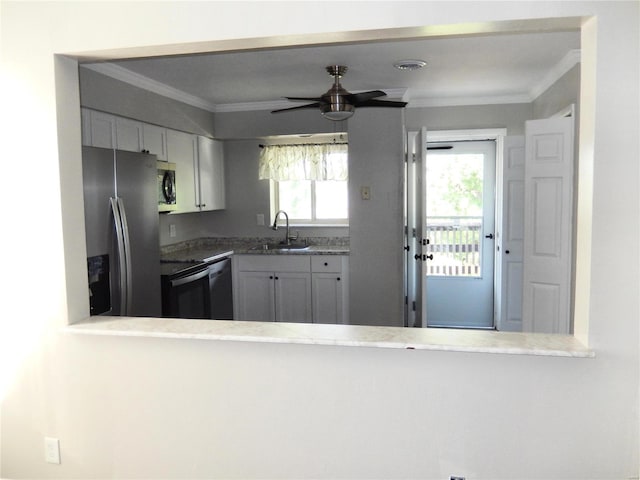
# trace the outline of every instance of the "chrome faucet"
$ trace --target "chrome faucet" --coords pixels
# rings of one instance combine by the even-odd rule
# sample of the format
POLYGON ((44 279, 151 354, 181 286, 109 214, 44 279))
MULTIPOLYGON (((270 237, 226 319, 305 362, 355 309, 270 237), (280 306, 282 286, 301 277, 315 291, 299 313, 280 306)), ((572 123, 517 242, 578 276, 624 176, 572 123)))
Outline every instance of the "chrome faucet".
POLYGON ((275 218, 272 227, 273 230, 278 230, 278 226, 277 224, 279 216, 281 213, 285 216, 286 224, 286 232, 285 241, 281 243, 286 245, 290 245, 291 241, 290 233, 289 218, 287 213, 283 210, 280 210, 276 213, 275 218))

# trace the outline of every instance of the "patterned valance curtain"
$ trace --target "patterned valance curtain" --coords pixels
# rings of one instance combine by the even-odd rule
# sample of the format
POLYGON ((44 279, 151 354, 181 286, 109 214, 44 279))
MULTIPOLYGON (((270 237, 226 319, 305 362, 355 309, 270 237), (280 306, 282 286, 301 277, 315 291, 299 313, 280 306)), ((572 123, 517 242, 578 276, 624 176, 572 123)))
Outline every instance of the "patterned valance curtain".
POLYGON ((348 144, 314 144, 312 145, 272 145, 263 147, 260 154, 259 169, 259 178, 278 181, 297 180, 314 180, 318 181, 329 180, 337 180, 344 181, 348 179, 348 144))

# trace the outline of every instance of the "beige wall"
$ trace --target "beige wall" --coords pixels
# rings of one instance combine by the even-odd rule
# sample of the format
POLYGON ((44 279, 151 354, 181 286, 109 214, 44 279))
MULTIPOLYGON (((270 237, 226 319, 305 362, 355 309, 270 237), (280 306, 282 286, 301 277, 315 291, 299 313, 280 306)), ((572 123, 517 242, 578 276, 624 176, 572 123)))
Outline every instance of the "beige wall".
MULTIPOLYGON (((628 106, 638 104, 638 2, 523 2, 469 2, 379 2, 369 11, 363 2, 341 3, 339 16, 329 2, 137 3, 53 3, 1 2, 3 159, 11 208, 5 209, 3 272, 11 272, 11 283, 3 285, 0 393, 2 400, 0 476, 8 478, 401 478, 441 479, 457 474, 472 479, 628 478, 638 475, 639 226, 638 203, 638 110, 628 106), (592 258, 583 264, 579 288, 589 287, 592 297, 579 308, 589 319, 588 340, 597 353, 595 360, 377 349, 134 338, 82 337, 59 333, 58 328, 87 313, 79 178, 80 134, 77 91, 55 88, 53 53, 281 35, 377 29, 448 23, 594 14, 585 43, 598 50, 598 62, 583 61, 591 96, 582 99, 582 112, 598 112, 595 121, 583 120, 581 142, 586 181, 593 172, 593 196, 581 199, 591 214, 579 219, 581 231, 593 229, 582 250, 592 258), (44 464, 43 436, 61 439, 62 465, 44 464), (27 265, 37 265, 46 276, 37 284, 27 265)), ((58 85, 77 83, 71 59, 57 63, 58 85)))

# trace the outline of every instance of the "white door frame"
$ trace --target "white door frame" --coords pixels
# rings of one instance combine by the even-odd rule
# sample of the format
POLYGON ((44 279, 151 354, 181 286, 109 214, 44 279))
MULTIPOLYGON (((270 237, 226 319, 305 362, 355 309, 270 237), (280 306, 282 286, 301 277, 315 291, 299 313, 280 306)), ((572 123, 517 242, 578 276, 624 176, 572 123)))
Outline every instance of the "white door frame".
MULTIPOLYGON (((494 128, 490 129, 476 129, 454 130, 427 131, 427 142, 445 142, 481 140, 492 140, 496 142, 496 146, 495 158, 496 163, 495 204, 495 243, 494 248, 499 249, 502 236, 501 232, 503 213, 502 203, 503 195, 503 187, 502 183, 503 175, 503 167, 504 139, 507 134, 507 128, 494 128)), ((494 325, 500 325, 502 312, 500 307, 502 299, 501 284, 502 273, 501 268, 500 255, 496 254, 494 258, 494 325)))

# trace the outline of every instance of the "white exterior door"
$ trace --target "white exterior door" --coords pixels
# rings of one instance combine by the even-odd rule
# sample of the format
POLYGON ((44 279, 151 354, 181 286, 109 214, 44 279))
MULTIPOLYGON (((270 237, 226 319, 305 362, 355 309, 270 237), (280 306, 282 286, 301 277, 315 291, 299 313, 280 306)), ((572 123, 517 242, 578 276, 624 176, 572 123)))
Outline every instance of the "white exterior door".
POLYGON ((502 220, 501 236, 497 253, 501 263, 501 293, 500 298, 501 306, 497 329, 503 331, 522 331, 522 292, 523 270, 524 212, 525 136, 507 136, 504 141, 502 220))
POLYGON ((571 329, 570 317, 573 211, 573 174, 574 170, 573 139, 574 121, 571 117, 526 121, 526 144, 524 238, 523 303, 522 317, 523 331, 531 332, 568 334, 571 329))
POLYGON ((428 255, 426 263, 426 305, 428 326, 466 328, 494 328, 495 197, 496 165, 496 142, 492 140, 429 143, 426 159, 426 219, 426 228, 429 244, 423 248, 428 255))
POLYGON ((425 212, 426 190, 424 181, 426 161, 427 130, 423 127, 419 132, 410 132, 407 138, 407 145, 408 151, 406 179, 406 243, 405 247, 406 261, 406 293, 407 313, 406 326, 411 327, 426 327, 426 308, 424 308, 424 300, 426 296, 425 288, 426 262, 423 258, 424 250, 423 242, 426 242, 425 221, 425 212))

